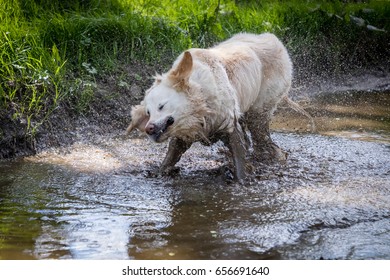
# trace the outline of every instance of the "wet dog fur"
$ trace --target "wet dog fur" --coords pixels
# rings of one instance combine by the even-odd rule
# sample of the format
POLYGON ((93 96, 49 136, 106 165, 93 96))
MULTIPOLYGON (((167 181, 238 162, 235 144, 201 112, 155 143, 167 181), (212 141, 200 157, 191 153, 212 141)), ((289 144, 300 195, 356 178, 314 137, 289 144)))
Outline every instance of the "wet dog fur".
POLYGON ((131 113, 132 120, 127 129, 127 134, 136 129, 146 133, 154 142, 162 142, 170 138, 168 152, 160 168, 160 172, 169 172, 180 159, 182 155, 194 142, 199 141, 208 144, 221 140, 229 147, 233 158, 235 179, 241 179, 245 177, 245 166, 247 157, 260 161, 276 159, 281 160, 285 159, 286 155, 271 139, 269 129, 270 118, 281 100, 288 100, 287 95, 291 85, 292 75, 292 64, 286 49, 276 36, 268 33, 260 35, 241 33, 209 49, 190 49, 181 54, 168 72, 155 77, 154 84, 146 91, 144 99, 141 104, 133 107, 131 113), (248 156, 248 148, 250 142, 253 152, 248 156), (245 132, 246 128, 250 133, 250 139, 245 132))

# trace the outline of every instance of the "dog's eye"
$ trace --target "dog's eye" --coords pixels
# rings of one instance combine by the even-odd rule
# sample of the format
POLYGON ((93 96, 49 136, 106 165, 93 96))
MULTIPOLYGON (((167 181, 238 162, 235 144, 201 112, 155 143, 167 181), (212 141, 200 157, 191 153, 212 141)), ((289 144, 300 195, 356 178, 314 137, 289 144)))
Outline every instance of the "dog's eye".
POLYGON ((159 105, 158 110, 160 110, 161 111, 164 107, 165 104, 161 104, 163 105, 159 105))
POLYGON ((146 113, 149 117, 150 114, 149 110, 148 109, 146 113))

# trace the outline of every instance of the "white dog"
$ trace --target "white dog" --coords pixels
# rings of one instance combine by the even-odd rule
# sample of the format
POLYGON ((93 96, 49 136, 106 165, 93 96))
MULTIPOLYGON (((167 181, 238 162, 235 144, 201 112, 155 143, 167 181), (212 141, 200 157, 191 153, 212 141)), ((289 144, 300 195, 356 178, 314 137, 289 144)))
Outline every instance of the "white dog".
POLYGON ((131 112, 132 120, 127 130, 127 134, 136 128, 146 133, 154 142, 161 142, 171 138, 167 154, 160 168, 160 172, 167 172, 179 161, 183 153, 190 147, 193 142, 199 141, 208 144, 221 140, 228 146, 232 154, 235 168, 235 178, 240 179, 245 177, 245 163, 249 142, 252 144, 253 150, 252 156, 258 160, 277 158, 282 159, 286 155, 271 140, 269 130, 269 121, 279 102, 284 98, 294 109, 301 110, 287 96, 292 81, 292 64, 286 49, 280 41, 273 35, 268 33, 259 35, 242 33, 236 35, 230 39, 212 48, 206 49, 191 49, 181 54, 167 73, 156 77, 154 84, 146 93, 144 99, 141 104, 133 107, 131 112), (244 132, 245 128, 250 130, 251 138, 244 132))

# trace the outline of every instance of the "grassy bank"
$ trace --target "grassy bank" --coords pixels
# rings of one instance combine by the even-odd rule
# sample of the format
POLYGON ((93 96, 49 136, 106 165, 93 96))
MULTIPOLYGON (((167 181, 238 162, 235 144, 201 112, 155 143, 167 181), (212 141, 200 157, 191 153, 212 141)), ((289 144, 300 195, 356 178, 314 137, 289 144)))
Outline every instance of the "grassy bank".
POLYGON ((268 0, 256 1, 222 0, 204 1, 178 0, 174 1, 160 0, 71 0, 67 1, 55 0, 0 0, 0 92, 0 145, 10 145, 18 141, 31 141, 44 123, 62 107, 74 113, 87 115, 101 83, 109 78, 117 83, 108 97, 114 99, 120 94, 133 94, 130 90, 132 83, 146 79, 142 64, 163 70, 181 50, 191 47, 207 47, 238 32, 274 32, 285 42, 296 64, 296 75, 304 77, 307 73, 328 75, 349 70, 383 65, 385 60, 389 60, 390 5, 389 1, 371 1, 364 3, 357 1, 274 1, 268 0), (132 77, 125 73, 122 69, 133 66, 132 77))

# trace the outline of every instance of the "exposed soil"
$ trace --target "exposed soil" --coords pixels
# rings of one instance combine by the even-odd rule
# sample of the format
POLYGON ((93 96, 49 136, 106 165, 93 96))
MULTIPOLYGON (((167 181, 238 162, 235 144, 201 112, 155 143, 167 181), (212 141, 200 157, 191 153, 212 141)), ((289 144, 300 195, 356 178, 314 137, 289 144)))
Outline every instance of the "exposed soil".
MULTIPOLYGON (((154 74, 166 71, 171 63, 170 59, 155 65, 146 65, 136 60, 130 65, 120 65, 114 74, 101 77, 97 80, 97 86, 94 94, 94 98, 84 113, 76 112, 72 104, 62 102, 45 123, 38 128, 37 133, 34 137, 26 135, 27 123, 22 120, 13 120, 8 116, 0 116, 0 158, 12 158, 31 155, 51 147, 63 147, 79 141, 91 141, 95 138, 115 131, 120 135, 130 121, 130 108, 141 101, 145 90, 152 84, 154 74)), ((290 95, 306 108, 311 106, 311 99, 319 94, 362 91, 381 92, 390 90, 390 69, 378 68, 374 70, 357 70, 348 74, 327 76, 315 76, 305 72, 299 64, 296 68, 297 77, 295 79, 290 95)), ((311 113, 318 114, 315 108, 309 108, 311 113)))
POLYGON ((26 135, 27 127, 26 121, 20 120, 14 120, 9 116, 0 116, 0 158, 12 158, 31 155, 51 147, 60 147, 67 146, 82 139, 87 140, 114 131, 120 131, 124 130, 129 120, 131 105, 138 103, 142 100, 144 91, 151 85, 153 76, 157 72, 163 71, 162 66, 145 65, 136 61, 130 65, 120 66, 114 74, 101 77, 96 81, 96 87, 93 100, 83 112, 77 112, 73 105, 68 101, 60 103, 59 105, 44 124, 38 127, 37 133, 32 137, 26 135))

